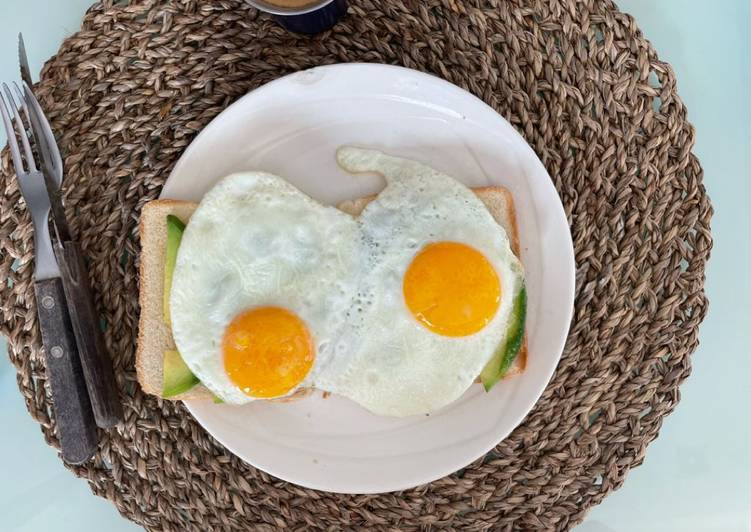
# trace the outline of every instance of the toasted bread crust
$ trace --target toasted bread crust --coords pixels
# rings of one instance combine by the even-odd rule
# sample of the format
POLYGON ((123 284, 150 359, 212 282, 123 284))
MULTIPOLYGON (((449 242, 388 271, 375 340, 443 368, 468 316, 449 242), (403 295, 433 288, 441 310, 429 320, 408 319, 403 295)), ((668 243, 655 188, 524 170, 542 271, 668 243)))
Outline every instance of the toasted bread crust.
MULTIPOLYGON (((142 211, 139 229, 142 250, 139 271, 139 303, 141 309, 136 356, 136 367, 138 380, 145 392, 161 397, 163 377, 163 351, 175 348, 168 326, 162 323, 163 278, 166 236, 166 226, 164 220, 168 214, 173 214, 187 222, 197 206, 194 202, 167 199, 152 201, 145 205, 142 211)), ((520 245, 515 206, 511 193, 504 187, 493 186, 472 189, 483 202, 499 225, 505 229, 513 252, 520 258, 520 245)), ((376 195, 341 202, 337 208, 356 217, 376 195)), ((213 395, 207 388, 199 384, 187 392, 170 398, 168 400, 212 399, 213 395)), ((522 373, 525 368, 528 354, 526 335, 521 350, 506 377, 522 373)), ((295 400, 311 393, 311 389, 301 389, 291 396, 276 400, 283 402, 295 400)))

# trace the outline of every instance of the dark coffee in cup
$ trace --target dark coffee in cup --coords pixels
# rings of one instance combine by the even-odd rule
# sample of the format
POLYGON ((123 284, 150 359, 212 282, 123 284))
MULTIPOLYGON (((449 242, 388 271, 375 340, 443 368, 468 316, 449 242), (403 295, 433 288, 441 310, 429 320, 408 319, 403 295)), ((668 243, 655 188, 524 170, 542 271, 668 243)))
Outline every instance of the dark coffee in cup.
POLYGON ((267 3, 276 6, 284 8, 300 8, 310 6, 316 3, 318 0, 266 0, 267 3))
POLYGON ((313 34, 328 30, 332 27, 347 13, 347 0, 245 0, 260 10, 273 14, 280 25, 295 33, 313 34))

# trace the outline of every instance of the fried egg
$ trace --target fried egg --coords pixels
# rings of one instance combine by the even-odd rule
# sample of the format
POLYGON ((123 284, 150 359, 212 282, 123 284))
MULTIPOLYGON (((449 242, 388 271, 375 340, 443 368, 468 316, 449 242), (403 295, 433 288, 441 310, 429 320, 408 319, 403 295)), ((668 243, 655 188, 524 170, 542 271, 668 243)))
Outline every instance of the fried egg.
POLYGON ((514 298, 523 287, 523 270, 511 250, 507 235, 472 191, 451 177, 415 161, 388 156, 378 151, 347 147, 337 153, 340 166, 351 173, 374 172, 384 176, 387 186, 356 219, 334 208, 321 205, 279 177, 260 172, 229 175, 207 194, 188 223, 177 257, 170 300, 174 341, 187 365, 212 392, 226 402, 237 404, 289 395, 304 386, 345 396, 377 415, 402 416, 429 413, 455 401, 470 387, 497 349, 505 343, 514 298))
POLYGON ((311 386, 318 371, 334 353, 356 290, 357 278, 351 273, 361 271, 360 234, 358 225, 352 217, 334 208, 319 204, 279 177, 263 173, 242 173, 226 177, 204 197, 187 226, 178 252, 170 297, 173 337, 184 361, 205 386, 225 402, 239 404, 258 399, 284 397, 303 387, 311 386))
POLYGON ((404 416, 431 412, 455 401, 470 387, 496 350, 505 342, 514 298, 523 287, 523 272, 520 262, 512 252, 508 237, 474 193, 451 177, 418 162, 389 156, 377 151, 346 147, 338 151, 338 163, 351 173, 376 172, 385 177, 388 186, 361 212, 359 220, 366 275, 362 276, 341 344, 356 346, 327 362, 343 369, 333 374, 323 372, 317 386, 350 398, 378 415, 404 416))

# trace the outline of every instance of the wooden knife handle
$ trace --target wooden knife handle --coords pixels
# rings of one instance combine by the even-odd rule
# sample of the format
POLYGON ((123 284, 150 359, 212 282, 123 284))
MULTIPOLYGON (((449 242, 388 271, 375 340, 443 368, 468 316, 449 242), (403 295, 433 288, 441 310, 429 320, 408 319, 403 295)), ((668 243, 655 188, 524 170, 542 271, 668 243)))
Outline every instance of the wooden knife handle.
POLYGON ((122 419, 123 414, 111 360, 106 349, 100 325, 99 316, 94 306, 88 275, 82 253, 77 243, 73 241, 67 241, 55 249, 62 276, 63 284, 79 354, 96 423, 101 428, 112 428, 122 419))
POLYGON ((73 464, 83 463, 93 455, 97 447, 96 427, 70 321, 61 280, 59 278, 36 281, 35 286, 39 320, 46 360, 47 374, 50 384, 58 434, 63 458, 66 462, 73 464))

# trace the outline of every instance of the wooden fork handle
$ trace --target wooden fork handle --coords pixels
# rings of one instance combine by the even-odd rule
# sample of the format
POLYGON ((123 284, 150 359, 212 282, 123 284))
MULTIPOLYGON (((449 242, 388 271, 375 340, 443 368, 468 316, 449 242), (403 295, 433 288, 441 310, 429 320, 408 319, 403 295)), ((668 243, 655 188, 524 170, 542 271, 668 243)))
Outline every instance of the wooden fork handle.
POLYGON ((87 271, 81 250, 76 241, 68 241, 56 246, 55 251, 60 269, 74 333, 96 423, 100 428, 112 428, 122 419, 123 414, 111 360, 106 349, 100 324, 99 316, 95 309, 87 271))
POLYGON ((83 463, 93 455, 97 447, 96 425, 93 417, 86 386, 66 305, 62 283, 60 277, 35 281, 35 288, 39 321, 45 355, 47 376, 50 386, 56 423, 56 429, 60 444, 62 457, 67 463, 78 464, 83 463))

